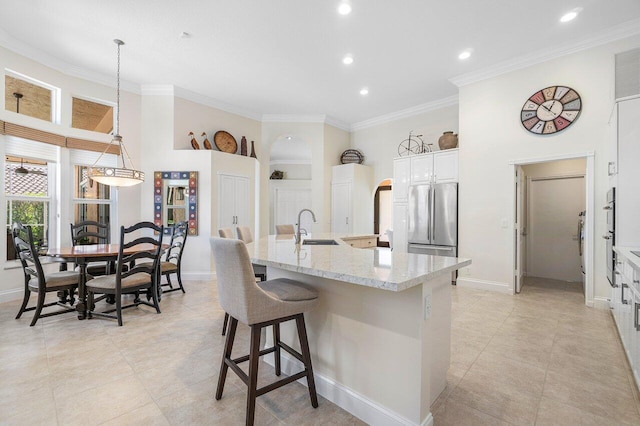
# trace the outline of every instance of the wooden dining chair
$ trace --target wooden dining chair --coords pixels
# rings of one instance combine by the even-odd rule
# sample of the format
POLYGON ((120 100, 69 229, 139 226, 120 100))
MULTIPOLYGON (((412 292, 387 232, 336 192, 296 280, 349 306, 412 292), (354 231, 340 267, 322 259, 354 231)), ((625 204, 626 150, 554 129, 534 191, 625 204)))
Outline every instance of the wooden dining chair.
POLYGON ((167 250, 165 260, 160 263, 161 275, 167 277, 167 283, 160 285, 163 287, 169 287, 169 290, 163 290, 164 293, 167 293, 179 290, 185 293, 181 278, 181 261, 188 234, 188 222, 179 222, 174 225, 170 242, 169 247, 167 250), (175 273, 179 287, 173 288, 170 276, 175 273))
POLYGON ((76 271, 60 271, 48 273, 44 273, 34 242, 32 228, 15 222, 12 227, 12 238, 17 256, 21 263, 24 275, 24 299, 16 318, 18 320, 25 311, 36 310, 30 326, 34 326, 39 318, 51 316, 69 312, 77 312, 73 306, 75 293, 80 281, 80 274, 76 271), (62 295, 61 299, 55 302, 45 303, 46 293, 58 292, 62 295), (28 301, 32 292, 37 293, 38 298, 36 306, 27 308, 28 301), (59 305, 65 309, 49 313, 42 314, 42 308, 59 305))
POLYGON ((295 234, 295 230, 294 225, 290 224, 285 224, 281 225, 276 225, 276 235, 293 235, 295 234))
POLYGON ((97 316, 117 319, 119 327, 123 325, 122 316, 122 310, 128 308, 144 304, 155 308, 157 313, 161 313, 158 301, 158 291, 160 272, 160 260, 162 245, 163 227, 149 222, 141 222, 127 228, 121 226, 119 251, 116 266, 116 274, 102 276, 87 282, 86 287, 88 295, 88 317, 97 316), (116 308, 101 312, 95 311, 94 298, 95 293, 115 295, 116 308), (126 293, 136 293, 145 289, 153 303, 146 302, 136 297, 132 304, 122 307, 122 295, 126 293), (151 245, 151 250, 139 251, 125 255, 125 251, 145 243, 151 245), (128 271, 122 266, 129 264, 128 271), (109 315, 115 311, 117 315, 109 315))
MULTIPOLYGON (((72 246, 91 244, 110 244, 110 225, 107 223, 101 223, 94 221, 87 220, 74 224, 70 224, 72 246)), ((92 262, 87 265, 87 273, 93 276, 100 276, 115 273, 115 262, 92 262)))

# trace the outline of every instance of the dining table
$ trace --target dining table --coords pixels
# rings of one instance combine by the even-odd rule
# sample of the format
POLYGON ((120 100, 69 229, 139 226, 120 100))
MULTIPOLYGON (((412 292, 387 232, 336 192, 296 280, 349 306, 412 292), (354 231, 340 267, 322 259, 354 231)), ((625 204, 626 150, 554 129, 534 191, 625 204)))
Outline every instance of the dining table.
MULTIPOLYGON (((87 264, 95 262, 112 262, 117 260, 120 249, 120 244, 92 244, 53 248, 49 248, 45 256, 56 258, 64 262, 74 262, 79 269, 80 275, 80 280, 78 288, 78 302, 75 307, 78 312, 78 319, 85 319, 87 315, 87 303, 86 284, 88 276, 87 273, 87 264)), ((149 243, 144 243, 123 249, 123 255, 127 256, 141 252, 152 252, 156 250, 156 246, 149 243)), ((170 246, 167 244, 162 244, 162 251, 166 250, 170 246)), ((158 294, 161 288, 158 282, 158 294)), ((160 279, 159 272, 157 278, 160 279)))

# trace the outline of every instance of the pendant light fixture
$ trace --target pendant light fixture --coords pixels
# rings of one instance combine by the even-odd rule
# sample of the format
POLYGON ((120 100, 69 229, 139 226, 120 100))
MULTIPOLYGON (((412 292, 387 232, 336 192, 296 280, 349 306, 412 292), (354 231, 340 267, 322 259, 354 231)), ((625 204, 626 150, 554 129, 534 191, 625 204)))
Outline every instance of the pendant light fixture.
POLYGON ((113 41, 117 46, 117 98, 115 132, 112 140, 104 151, 96 161, 89 169, 88 173, 88 177, 100 183, 111 186, 120 186, 124 187, 131 186, 144 182, 144 173, 133 168, 133 163, 126 149, 119 132, 120 98, 120 47, 125 43, 117 38, 113 41), (118 145, 122 167, 110 167, 96 166, 101 158, 112 145, 118 145), (125 155, 131 168, 126 166, 125 155))

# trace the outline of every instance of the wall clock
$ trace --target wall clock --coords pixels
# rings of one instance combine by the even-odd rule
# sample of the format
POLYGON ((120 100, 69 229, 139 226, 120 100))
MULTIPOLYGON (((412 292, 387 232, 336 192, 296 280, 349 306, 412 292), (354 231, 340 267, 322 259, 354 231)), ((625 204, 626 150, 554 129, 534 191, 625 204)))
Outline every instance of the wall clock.
POLYGON ((561 131, 565 129, 575 122, 580 114, 582 105, 580 96, 575 90, 565 86, 551 86, 537 92, 527 99, 521 111, 521 121, 524 127, 530 132, 537 134, 553 134, 561 131))

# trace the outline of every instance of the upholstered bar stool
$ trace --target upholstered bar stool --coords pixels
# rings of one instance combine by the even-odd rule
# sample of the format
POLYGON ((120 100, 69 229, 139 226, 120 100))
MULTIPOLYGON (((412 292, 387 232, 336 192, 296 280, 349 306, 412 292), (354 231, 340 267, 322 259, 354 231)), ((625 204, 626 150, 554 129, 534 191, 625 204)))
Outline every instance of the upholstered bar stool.
POLYGON ((280 225, 276 225, 276 235, 291 235, 295 234, 295 230, 294 225, 290 224, 284 224, 280 225))
MULTIPOLYGON (((239 240, 242 240, 245 244, 253 242, 253 236, 249 227, 237 227, 236 232, 239 240)), ((252 264, 253 269, 255 277, 262 281, 266 281, 266 266, 262 265, 252 264)), ((220 238, 234 238, 233 231, 229 228, 222 228, 218 231, 220 238)), ((222 331, 223 337, 226 333, 229 317, 228 313, 225 314, 222 331)))
POLYGON ((222 307, 230 316, 230 324, 226 339, 215 398, 221 400, 228 368, 232 369, 248 387, 247 402, 246 425, 253 425, 255 413, 255 403, 257 397, 306 376, 312 406, 317 409, 318 403, 303 313, 314 307, 317 301, 317 293, 312 289, 296 281, 284 278, 265 281, 256 283, 248 251, 244 243, 238 240, 215 238, 210 239, 216 267, 219 299, 222 307), (276 376, 280 376, 280 352, 282 348, 304 364, 304 370, 261 388, 257 388, 259 356, 274 352, 276 376), (231 357, 238 321, 245 323, 251 327, 250 350, 249 355, 233 359, 231 357), (290 320, 295 320, 302 354, 280 341, 279 324, 290 320), (261 328, 274 325, 274 346, 260 351, 261 328), (237 365, 249 360, 249 373, 248 375, 237 365))

